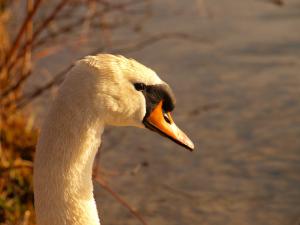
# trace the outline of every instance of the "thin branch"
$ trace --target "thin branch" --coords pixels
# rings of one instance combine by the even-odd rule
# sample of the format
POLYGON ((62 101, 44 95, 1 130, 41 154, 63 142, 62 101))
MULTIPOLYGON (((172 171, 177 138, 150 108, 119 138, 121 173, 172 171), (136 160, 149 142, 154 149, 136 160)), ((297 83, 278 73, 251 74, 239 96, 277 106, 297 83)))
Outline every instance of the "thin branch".
MULTIPOLYGON (((13 60, 9 66, 8 64, 8 73, 24 56, 24 64, 26 64, 26 60, 28 56, 27 52, 33 48, 36 47, 37 44, 41 44, 47 40, 41 40, 37 43, 34 46, 33 44, 36 39, 46 26, 48 26, 51 21, 53 21, 58 14, 66 4, 69 0, 62 0, 54 9, 50 15, 45 19, 33 34, 31 33, 30 37, 25 43, 22 50, 14 61, 13 60)), ((2 93, 2 97, 6 96, 13 91, 14 91, 20 87, 22 83, 24 83, 31 73, 28 71, 18 79, 15 83, 15 84, 10 87, 9 87, 2 93)), ((61 35, 62 33, 66 33, 70 31, 85 21, 85 18, 80 18, 74 22, 70 25, 64 26, 62 31, 61 29, 56 35, 61 35)), ((104 13, 102 10, 99 14, 99 15, 104 13)), ((28 27, 29 27, 30 22, 27 23, 28 27)), ((112 10, 117 8, 111 8, 112 10)), ((49 36, 46 37, 49 38, 49 36)))
MULTIPOLYGON (((3 91, 3 92, 1 95, 2 98, 6 97, 9 94, 19 88, 24 81, 30 76, 31 72, 31 45, 28 45, 25 49, 25 53, 23 59, 23 66, 19 80, 15 82, 16 83, 11 86, 7 87, 7 89, 3 91)), ((28 22, 26 26, 25 33, 27 41, 31 41, 32 39, 32 17, 28 22)), ((28 14, 33 10, 32 0, 28 0, 27 2, 27 6, 28 14)))
POLYGON ((22 49, 22 51, 20 55, 18 55, 17 59, 11 62, 12 63, 8 65, 8 71, 10 71, 18 61, 19 58, 22 57, 24 51, 28 46, 32 45, 37 38, 44 29, 54 20, 58 13, 59 13, 69 0, 62 0, 53 10, 51 14, 43 21, 33 34, 31 39, 25 43, 22 49))
MULTIPOLYGON (((159 41, 167 39, 181 39, 190 41, 194 42, 198 42, 202 43, 204 40, 201 38, 197 37, 184 33, 164 33, 162 34, 158 34, 134 44, 128 45, 113 49, 107 52, 116 53, 126 53, 135 51, 140 50, 146 47, 156 43, 159 41)), ((27 105, 30 102, 36 98, 45 91, 51 88, 55 85, 56 85, 60 84, 63 80, 64 79, 64 75, 71 69, 73 65, 71 65, 66 68, 56 75, 55 75, 53 79, 47 83, 43 85, 31 93, 27 95, 17 103, 17 109, 20 109, 27 105)), ((101 48, 91 52, 90 55, 94 55, 104 51, 107 49, 101 48)))
MULTIPOLYGON (((31 71, 31 57, 32 47, 33 46, 29 45, 25 48, 25 53, 23 62, 22 75, 26 74, 30 69, 31 71)), ((26 28, 26 32, 25 39, 26 37, 26 42, 31 42, 33 33, 33 23, 32 18, 29 23, 28 23, 26 28)), ((28 14, 31 10, 32 11, 33 4, 33 0, 27 0, 27 6, 28 14)))
POLYGON ((3 92, 1 95, 1 98, 4 98, 5 97, 12 92, 18 89, 25 80, 30 76, 31 72, 31 70, 29 70, 24 74, 20 77, 20 78, 14 85, 10 86, 5 90, 3 92))
POLYGON ((153 35, 153 36, 142 41, 127 45, 128 46, 123 46, 120 48, 113 49, 112 53, 124 53, 133 52, 139 50, 156 43, 159 41, 167 39, 181 39, 193 42, 201 43, 205 41, 207 42, 207 41, 201 38, 187 34, 187 33, 176 32, 174 33, 162 33, 157 35, 153 35))
MULTIPOLYGON (((30 66, 29 69, 27 66, 27 70, 25 74, 24 70, 23 73, 17 81, 13 84, 9 86, 2 92, 1 97, 3 98, 7 96, 12 92, 16 91, 17 89, 21 87, 21 86, 27 79, 31 74, 33 72, 30 70, 30 66)), ((57 46, 56 46, 43 49, 43 50, 36 53, 35 54, 33 58, 35 60, 40 59, 55 53, 61 50, 67 46, 62 44, 57 46)), ((66 45, 73 45, 77 44, 77 45, 86 40, 82 39, 84 38, 80 38, 80 39, 66 45)))
POLYGON ((72 31, 74 29, 79 27, 77 26, 79 26, 84 23, 85 19, 86 18, 82 17, 64 26, 62 26, 56 31, 44 37, 39 39, 39 40, 34 43, 34 47, 37 47, 42 45, 46 43, 50 39, 52 39, 58 36, 72 31))
POLYGON ((23 99, 19 100, 21 101, 17 103, 16 109, 20 109, 27 105, 28 103, 40 95, 46 90, 47 90, 57 84, 60 84, 63 80, 64 76, 73 66, 73 64, 71 64, 55 76, 54 77, 53 79, 41 87, 37 89, 33 92, 28 95, 23 99))
POLYGON ((148 225, 148 224, 144 219, 139 213, 139 212, 129 205, 123 198, 110 188, 110 186, 102 179, 96 175, 94 178, 95 181, 100 184, 102 188, 103 188, 108 192, 122 205, 129 210, 130 213, 135 217, 144 225, 148 225))
POLYGON ((97 152, 94 162, 93 169, 93 180, 94 180, 104 189, 108 192, 122 205, 129 210, 130 213, 136 218, 144 225, 148 225, 144 218, 142 217, 140 213, 126 202, 126 200, 125 200, 108 185, 106 181, 99 176, 100 172, 101 174, 100 167, 100 155, 101 151, 100 147, 97 152))
POLYGON ((38 36, 45 28, 46 27, 55 19, 58 14, 68 2, 70 0, 61 0, 61 2, 56 6, 52 12, 40 25, 33 34, 33 40, 35 40, 38 36))
POLYGON ((42 1, 43 0, 36 0, 31 12, 28 13, 27 16, 24 21, 16 37, 14 42, 13 43, 11 48, 8 53, 7 53, 5 62, 4 67, 9 63, 16 50, 18 49, 21 39, 25 32, 28 24, 32 19, 37 10, 40 5, 42 1))
MULTIPOLYGON (((69 0, 62 0, 55 8, 52 12, 42 23, 33 34, 32 41, 31 43, 26 42, 24 45, 22 50, 18 58, 23 56, 22 55, 24 54, 24 50, 28 44, 33 44, 37 38, 38 36, 49 24, 51 22, 56 18, 57 18, 58 14, 69 0)), ((145 3, 142 1, 131 1, 126 3, 114 4, 109 3, 111 2, 106 2, 102 0, 99 2, 106 7, 100 11, 93 14, 93 18, 94 17, 102 16, 105 13, 112 12, 116 10, 124 10, 131 6, 135 4, 141 3, 145 3)), ((61 31, 65 31, 64 33, 71 31, 74 28, 83 23, 86 19, 86 17, 82 17, 74 22, 74 23, 64 27, 61 31)), ((9 70, 13 67, 15 63, 13 61, 13 64, 9 65, 9 70)), ((41 41, 45 43, 45 40, 41 41)), ((62 34, 58 32, 57 34, 62 34)), ((36 45, 32 46, 35 47, 36 45)), ((49 36, 52 37, 52 35, 49 36)))

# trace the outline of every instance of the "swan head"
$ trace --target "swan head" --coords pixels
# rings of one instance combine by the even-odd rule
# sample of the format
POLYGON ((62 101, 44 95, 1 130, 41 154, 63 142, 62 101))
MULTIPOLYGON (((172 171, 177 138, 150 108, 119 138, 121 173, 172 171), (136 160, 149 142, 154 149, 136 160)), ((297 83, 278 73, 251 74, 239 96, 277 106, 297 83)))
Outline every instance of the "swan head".
POLYGON ((98 115, 104 123, 108 125, 145 127, 162 135, 168 138, 190 150, 195 149, 192 141, 177 127, 172 118, 170 113, 175 108, 175 98, 171 89, 167 83, 160 79, 154 71, 132 59, 124 58, 126 57, 107 54, 101 54, 94 56, 88 56, 77 62, 67 77, 64 86, 72 86, 72 92, 77 92, 78 97, 82 97, 81 101, 88 102, 87 107, 92 108, 92 111, 98 115))

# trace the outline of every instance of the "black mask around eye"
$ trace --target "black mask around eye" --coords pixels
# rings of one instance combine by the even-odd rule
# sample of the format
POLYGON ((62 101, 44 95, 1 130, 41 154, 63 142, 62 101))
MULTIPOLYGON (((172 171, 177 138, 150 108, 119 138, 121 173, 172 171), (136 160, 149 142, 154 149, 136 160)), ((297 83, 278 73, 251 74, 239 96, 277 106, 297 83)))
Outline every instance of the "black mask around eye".
POLYGON ((162 107, 164 111, 165 112, 169 112, 173 110, 175 106, 176 101, 173 93, 169 86, 165 84, 149 85, 145 85, 141 83, 134 84, 136 89, 142 91, 143 95, 145 96, 146 102, 146 113, 145 117, 146 117, 150 114, 160 101, 163 101, 163 105, 162 107))

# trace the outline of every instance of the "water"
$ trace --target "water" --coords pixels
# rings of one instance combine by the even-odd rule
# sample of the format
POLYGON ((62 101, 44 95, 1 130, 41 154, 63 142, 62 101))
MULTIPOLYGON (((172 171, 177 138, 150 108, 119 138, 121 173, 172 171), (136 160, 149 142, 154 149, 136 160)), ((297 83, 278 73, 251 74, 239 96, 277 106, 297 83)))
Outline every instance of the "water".
MULTIPOLYGON (((177 40, 166 40, 126 55, 137 59, 157 71, 173 88, 178 101, 174 117, 180 127, 187 132, 195 143, 196 151, 191 153, 149 131, 132 128, 108 128, 103 138, 103 149, 101 163, 104 168, 122 173, 123 175, 109 178, 111 187, 120 194, 143 215, 150 225, 230 225, 300 225, 300 62, 300 2, 296 0, 288 0, 283 7, 279 7, 266 0, 236 1, 238 0, 161 1, 155 0, 153 5, 151 18, 144 23, 144 33, 152 34, 170 31, 186 32, 201 38, 201 42, 177 40), (148 165, 139 167, 140 163, 148 165), (136 173, 130 173, 135 169, 136 173)), ((103 224, 108 225, 134 225, 140 223, 134 218, 107 193, 96 184, 96 198, 103 224)), ((119 32, 115 37, 119 35, 129 35, 119 32)))

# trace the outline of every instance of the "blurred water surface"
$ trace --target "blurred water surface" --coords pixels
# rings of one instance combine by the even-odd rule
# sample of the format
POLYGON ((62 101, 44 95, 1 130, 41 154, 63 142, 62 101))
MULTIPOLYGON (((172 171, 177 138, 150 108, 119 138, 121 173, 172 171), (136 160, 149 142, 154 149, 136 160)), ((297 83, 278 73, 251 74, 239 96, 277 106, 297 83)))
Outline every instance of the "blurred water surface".
MULTIPOLYGON (((102 157, 101 164, 107 169, 119 172, 126 175, 110 178, 111 186, 142 214, 150 225, 228 225, 300 225, 300 35, 300 2, 296 0, 287 0, 283 7, 279 7, 266 0, 239 1, 235 0, 162 1, 154 0, 151 17, 144 26, 145 32, 151 34, 170 31, 187 32, 203 39, 202 43, 179 40, 167 40, 159 42, 144 49, 127 55, 136 59, 156 70, 158 74, 172 86, 178 101, 174 114, 176 123, 190 135, 196 146, 196 151, 191 153, 149 131, 132 128, 108 128, 103 137, 102 157)), ((95 193, 103 225, 136 225, 140 223, 97 185, 95 193)), ((120 31, 117 35, 129 35, 120 31)))

